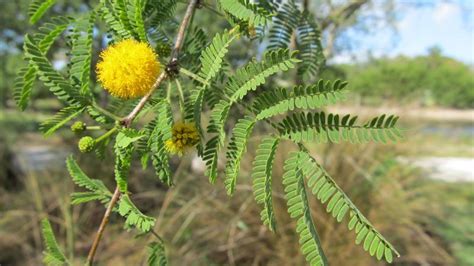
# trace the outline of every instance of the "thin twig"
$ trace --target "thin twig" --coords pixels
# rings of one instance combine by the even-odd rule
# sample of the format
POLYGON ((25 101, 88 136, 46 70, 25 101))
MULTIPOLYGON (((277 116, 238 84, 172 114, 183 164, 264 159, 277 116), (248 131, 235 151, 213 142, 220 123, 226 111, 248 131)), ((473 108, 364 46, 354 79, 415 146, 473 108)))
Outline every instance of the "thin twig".
POLYGON ((104 115, 114 120, 120 120, 120 117, 119 117, 105 109, 100 106, 96 103, 94 102, 92 105, 92 106, 104 115))
POLYGON ((130 127, 131 124, 138 114, 143 108, 147 102, 154 92, 167 77, 167 75, 165 71, 163 71, 159 76, 150 90, 139 102, 135 107, 121 122, 125 127, 130 127))
MULTIPOLYGON (((198 0, 190 0, 185 14, 179 28, 178 33, 174 47, 173 46, 172 56, 168 64, 172 64, 177 62, 179 53, 183 45, 185 33, 195 9, 198 2, 198 0)), ((151 89, 140 101, 130 114, 125 117, 121 122, 125 127, 129 127, 134 119, 143 108, 147 102, 154 92, 160 85, 168 76, 165 70, 159 76, 155 82, 151 89)))
POLYGON ((164 244, 164 241, 158 233, 156 233, 152 228, 151 233, 162 243, 160 244, 164 244))
POLYGON ((115 127, 109 130, 104 134, 96 139, 95 142, 96 143, 98 143, 108 138, 109 137, 119 129, 116 127, 115 127))
POLYGON ((120 195, 120 191, 118 187, 118 185, 115 190, 111 200, 107 208, 100 225, 93 243, 88 255, 86 265, 92 265, 93 263, 94 257, 103 234, 106 226, 109 222, 110 216, 115 205, 118 200, 120 195))
POLYGON ((190 0, 187 9, 180 26, 178 32, 178 33, 172 53, 171 62, 177 60, 181 48, 182 48, 184 41, 185 33, 192 16, 193 16, 198 0, 190 0))
MULTIPOLYGON (((107 209, 105 213, 88 255, 86 265, 92 265, 96 251, 106 226, 110 218, 112 211, 120 196, 120 190, 117 186, 107 209)), ((194 13, 198 0, 190 0, 185 14, 179 28, 175 44, 172 52, 172 56, 169 63, 177 63, 179 52, 183 45, 185 32, 194 13)), ((120 120, 121 124, 126 127, 129 127, 133 121, 143 108, 154 92, 169 75, 164 70, 158 77, 149 92, 144 96, 130 113, 124 118, 120 120)))

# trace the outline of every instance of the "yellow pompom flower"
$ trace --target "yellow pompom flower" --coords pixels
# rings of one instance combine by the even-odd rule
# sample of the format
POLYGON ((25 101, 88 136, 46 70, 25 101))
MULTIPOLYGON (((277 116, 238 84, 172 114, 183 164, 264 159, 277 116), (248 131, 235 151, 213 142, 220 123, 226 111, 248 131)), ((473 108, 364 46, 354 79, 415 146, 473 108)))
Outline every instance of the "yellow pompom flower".
POLYGON ((96 68, 98 79, 104 88, 111 94, 116 97, 124 99, 136 98, 143 96, 150 91, 157 78, 160 73, 161 67, 159 62, 155 53, 149 44, 131 39, 127 39, 110 46, 103 51, 100 55, 101 59, 96 68))
POLYGON ((166 141, 165 144, 166 149, 169 153, 174 154, 182 155, 190 148, 196 145, 199 141, 199 135, 196 128, 194 124, 179 122, 174 124, 172 128, 172 138, 166 141))

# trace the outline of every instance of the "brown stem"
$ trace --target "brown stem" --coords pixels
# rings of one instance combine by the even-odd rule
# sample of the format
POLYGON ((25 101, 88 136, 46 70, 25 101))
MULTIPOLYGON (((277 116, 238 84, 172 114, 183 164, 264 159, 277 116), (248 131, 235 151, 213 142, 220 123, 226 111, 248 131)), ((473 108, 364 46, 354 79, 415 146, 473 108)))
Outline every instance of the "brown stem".
POLYGON ((131 124, 138 114, 143 108, 147 102, 154 92, 159 86, 167 77, 167 75, 165 71, 163 71, 158 77, 154 84, 150 90, 139 102, 134 108, 126 117, 121 120, 122 125, 126 127, 130 127, 131 124))
MULTIPOLYGON (((168 64, 172 64, 177 62, 178 58, 179 52, 184 42, 184 38, 186 30, 192 17, 197 4, 199 0, 190 0, 185 14, 179 28, 174 47, 173 46, 172 56, 168 64)), ((145 105, 154 92, 164 80, 169 76, 167 74, 164 70, 159 76, 155 82, 151 89, 140 101, 130 114, 121 120, 121 122, 125 127, 129 127, 133 121, 145 105)))
POLYGON ((194 13, 194 11, 199 0, 190 0, 186 11, 182 21, 180 25, 175 43, 173 50, 172 55, 170 62, 175 61, 176 61, 181 48, 184 42, 185 33, 191 19, 194 13))
POLYGON ((346 5, 338 9, 334 9, 332 6, 329 14, 324 20, 320 22, 320 26, 322 32, 323 31, 331 25, 338 25, 347 20, 357 11, 363 7, 365 5, 369 3, 369 0, 358 0, 354 1, 351 1, 346 5))
POLYGON ((93 263, 94 257, 103 234, 106 226, 109 222, 110 216, 115 205, 118 200, 120 195, 120 191, 118 187, 118 185, 115 190, 113 195, 104 215, 96 235, 94 239, 94 241, 88 255, 86 265, 92 265, 93 263))
MULTIPOLYGON (((120 196, 120 191, 117 185, 108 207, 107 208, 91 248, 88 255, 86 265, 92 265, 96 251, 106 226, 108 224, 112 211, 120 196)), ((172 56, 169 63, 177 63, 179 52, 184 42, 184 36, 187 28, 196 8, 198 0, 190 0, 185 14, 179 28, 175 44, 172 52, 172 56)), ((154 92, 169 75, 164 70, 158 77, 150 90, 127 116, 119 122, 126 127, 130 127, 131 124, 143 108, 154 92)))

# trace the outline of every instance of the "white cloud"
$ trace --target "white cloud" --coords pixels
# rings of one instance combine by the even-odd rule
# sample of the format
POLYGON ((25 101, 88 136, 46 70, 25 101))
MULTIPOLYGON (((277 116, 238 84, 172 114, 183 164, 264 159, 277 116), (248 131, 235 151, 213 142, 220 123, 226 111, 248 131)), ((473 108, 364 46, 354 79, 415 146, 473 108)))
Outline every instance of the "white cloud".
POLYGON ((458 6, 454 4, 450 3, 443 2, 445 3, 441 3, 437 4, 433 12, 433 17, 434 21, 438 24, 442 24, 446 22, 446 21, 454 16, 458 16, 460 11, 458 6))

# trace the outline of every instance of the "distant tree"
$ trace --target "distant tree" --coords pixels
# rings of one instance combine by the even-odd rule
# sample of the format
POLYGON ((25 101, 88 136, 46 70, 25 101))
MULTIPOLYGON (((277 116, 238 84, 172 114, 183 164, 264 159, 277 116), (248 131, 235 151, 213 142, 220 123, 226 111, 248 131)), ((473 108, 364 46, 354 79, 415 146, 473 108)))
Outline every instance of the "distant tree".
MULTIPOLYGON (((19 68, 23 65, 21 57, 22 48, 24 40, 24 34, 30 31, 34 27, 29 23, 27 14, 30 0, 17 0, 13 1, 1 1, 2 14, 0 17, 0 62, 2 62, 0 68, 0 107, 6 107, 7 100, 11 98, 12 90, 16 74, 19 68)), ((57 5, 52 9, 48 11, 48 16, 62 15, 89 10, 89 0, 68 0, 66 1, 58 1, 57 5)), ((60 41, 54 44, 54 48, 64 46, 64 41, 60 41)), ((47 17, 42 19, 44 21, 48 20, 47 17)))
POLYGON ((393 0, 345 0, 341 1, 335 0, 323 0, 321 1, 315 1, 311 2, 311 8, 318 16, 323 34, 323 45, 325 48, 325 57, 330 58, 343 51, 352 50, 356 50, 359 46, 356 38, 362 38, 375 32, 383 29, 384 31, 391 30, 395 31, 396 11, 396 2, 393 0))
POLYGON ((474 108, 474 86, 473 71, 468 65, 451 58, 442 55, 440 48, 434 47, 429 49, 429 55, 412 58, 401 56, 391 59, 386 58, 380 59, 375 59, 369 62, 356 65, 350 65, 340 66, 344 69, 354 91, 366 97, 372 96, 384 99, 394 99, 413 102, 415 101, 425 103, 429 100, 433 100, 436 105, 446 106, 460 108, 474 108), (423 99, 426 97, 432 97, 432 99, 423 99))

